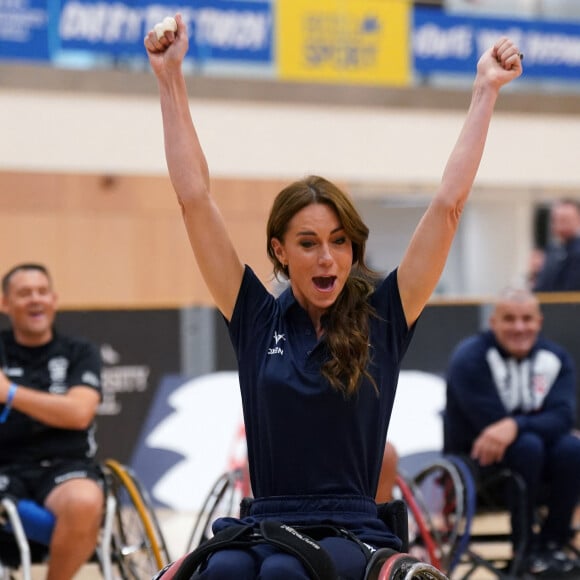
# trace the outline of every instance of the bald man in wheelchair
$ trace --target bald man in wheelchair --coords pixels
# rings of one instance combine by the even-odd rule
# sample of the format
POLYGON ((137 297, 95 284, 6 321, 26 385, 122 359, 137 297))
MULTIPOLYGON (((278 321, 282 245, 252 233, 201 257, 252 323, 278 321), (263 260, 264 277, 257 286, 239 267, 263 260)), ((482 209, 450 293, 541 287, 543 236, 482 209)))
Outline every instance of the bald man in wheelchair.
POLYGON ((575 556, 565 549, 570 536, 571 523, 580 493, 580 440, 573 432, 576 404, 576 374, 571 356, 564 348, 541 335, 543 318, 537 297, 528 290, 509 288, 502 292, 496 301, 489 322, 489 329, 463 340, 452 354, 447 373, 447 401, 444 419, 444 447, 446 452, 470 456, 482 477, 500 467, 508 468, 520 476, 525 483, 527 503, 525 517, 527 529, 517 530, 516 498, 512 497, 512 534, 527 538, 525 572, 533 576, 553 579, 563 577, 580 578, 580 567, 575 556), (549 512, 538 531, 534 526, 538 502, 544 499, 549 512))

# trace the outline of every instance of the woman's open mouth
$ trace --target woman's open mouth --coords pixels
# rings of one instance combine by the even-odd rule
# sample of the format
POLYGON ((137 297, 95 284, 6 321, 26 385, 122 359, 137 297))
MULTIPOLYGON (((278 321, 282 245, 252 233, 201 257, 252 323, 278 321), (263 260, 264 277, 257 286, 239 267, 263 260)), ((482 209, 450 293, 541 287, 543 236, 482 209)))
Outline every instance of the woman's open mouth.
POLYGON ((335 285, 336 281, 336 276, 320 276, 313 278, 313 282, 316 287, 319 291, 326 292, 332 291, 335 285))

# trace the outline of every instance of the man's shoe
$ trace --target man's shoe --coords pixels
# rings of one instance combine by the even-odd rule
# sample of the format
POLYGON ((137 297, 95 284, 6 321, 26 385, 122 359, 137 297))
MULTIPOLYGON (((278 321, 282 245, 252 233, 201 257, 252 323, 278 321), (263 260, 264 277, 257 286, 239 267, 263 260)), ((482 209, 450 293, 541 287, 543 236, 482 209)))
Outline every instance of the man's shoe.
POLYGON ((574 565, 565 558, 565 554, 561 553, 556 556, 554 553, 547 551, 540 552, 532 553, 528 558, 526 564, 526 570, 528 574, 535 578, 557 579, 567 577, 567 573, 571 572, 574 565))
POLYGON ((549 545, 541 550, 531 553, 526 560, 526 572, 533 577, 552 579, 580 579, 580 562, 575 558, 570 557, 566 552, 559 547, 553 545, 549 545))
POLYGON ((566 578, 570 580, 580 579, 580 561, 576 556, 571 554, 560 547, 549 543, 546 550, 550 553, 552 559, 560 565, 566 578))

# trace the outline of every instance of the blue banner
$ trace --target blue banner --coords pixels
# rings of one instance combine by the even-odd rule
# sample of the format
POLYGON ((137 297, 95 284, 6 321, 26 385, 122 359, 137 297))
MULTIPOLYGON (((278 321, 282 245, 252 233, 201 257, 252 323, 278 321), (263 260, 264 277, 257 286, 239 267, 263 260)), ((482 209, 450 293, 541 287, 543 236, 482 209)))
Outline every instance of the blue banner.
POLYGON ((166 16, 181 13, 188 27, 190 38, 189 58, 205 61, 221 61, 271 65, 273 48, 273 20, 270 2, 253 0, 201 0, 183 5, 162 1, 152 4, 144 0, 107 1, 89 0, 61 0, 52 18, 48 18, 47 0, 0 0, 0 58, 42 60, 66 57, 68 54, 98 57, 145 57, 143 39, 147 31, 166 16), (3 3, 10 5, 10 10, 2 10, 3 3), (15 4, 20 8, 14 11, 15 4))
POLYGON ((573 81, 580 81, 580 23, 575 23, 495 18, 478 18, 446 14, 442 11, 422 8, 415 8, 412 41, 415 72, 422 75, 429 75, 445 73, 474 74, 476 64, 480 55, 492 45, 500 36, 507 36, 516 42, 525 56, 524 65, 525 77, 531 79, 573 81))
MULTIPOLYGON (((166 16, 180 12, 187 23, 190 35, 189 60, 205 65, 219 67, 269 67, 268 72, 274 71, 274 12, 276 0, 190 0, 182 5, 166 0, 159 0, 153 4, 148 0, 0 0, 0 60, 50 61, 57 64, 63 57, 70 64, 89 67, 98 62, 112 65, 111 58, 146 58, 143 43, 145 33, 166 16)), ((473 75, 478 56, 500 36, 506 35, 515 40, 525 55, 525 77, 532 80, 580 81, 580 23, 526 20, 450 15, 439 9, 414 8, 412 42, 413 68, 416 75, 452 74, 473 75)))
POLYGON ((45 61, 49 59, 48 41, 49 18, 46 0, 0 0, 0 59, 45 61))
POLYGON ((205 0, 183 5, 166 3, 147 4, 144 0, 119 2, 96 2, 89 0, 63 0, 59 29, 62 50, 88 50, 93 52, 127 56, 144 54, 143 41, 145 33, 166 16, 181 13, 187 25, 190 36, 190 50, 187 56, 199 59, 213 59, 235 61, 270 62, 272 51, 272 19, 270 3, 239 0, 205 0))

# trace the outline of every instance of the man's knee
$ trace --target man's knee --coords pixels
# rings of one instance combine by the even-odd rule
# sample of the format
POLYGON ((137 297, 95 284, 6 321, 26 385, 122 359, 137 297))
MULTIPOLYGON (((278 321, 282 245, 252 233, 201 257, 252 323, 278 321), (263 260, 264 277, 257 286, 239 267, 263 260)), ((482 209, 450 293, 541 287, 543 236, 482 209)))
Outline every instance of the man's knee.
POLYGON ((533 474, 538 476, 542 472, 546 457, 546 450, 545 445, 541 437, 533 433, 524 433, 519 435, 512 445, 510 446, 505 458, 505 463, 511 468, 518 472, 525 477, 530 476, 533 474))
POLYGON ((523 454, 532 457, 543 457, 545 452, 545 445, 543 440, 537 433, 526 432, 518 435, 511 447, 516 451, 519 456, 523 454))
POLYGON ((45 503, 46 507, 52 511, 58 519, 63 518, 71 520, 76 520, 80 519, 84 521, 89 525, 97 522, 100 524, 104 509, 104 493, 100 485, 96 482, 90 479, 74 479, 66 482, 54 488, 47 497, 45 503))

